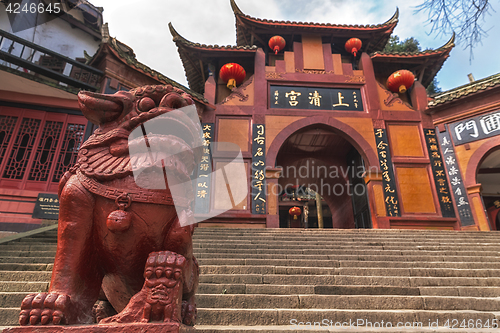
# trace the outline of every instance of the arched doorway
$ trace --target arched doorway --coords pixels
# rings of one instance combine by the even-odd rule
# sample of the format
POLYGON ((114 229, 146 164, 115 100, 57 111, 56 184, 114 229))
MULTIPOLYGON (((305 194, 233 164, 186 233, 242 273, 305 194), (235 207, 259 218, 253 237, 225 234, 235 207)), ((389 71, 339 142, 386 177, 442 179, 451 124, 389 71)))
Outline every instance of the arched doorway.
POLYGON ((500 230, 500 151, 500 147, 498 146, 492 149, 485 154, 482 162, 478 165, 476 179, 478 184, 481 184, 481 197, 488 216, 490 227, 493 230, 500 230))
POLYGON ((282 144, 276 156, 276 166, 282 167, 282 174, 278 181, 279 194, 278 199, 280 227, 331 228, 371 228, 370 217, 366 186, 362 177, 365 170, 365 165, 362 157, 356 149, 341 133, 330 126, 322 124, 313 124, 301 128, 292 133, 282 144), (291 207, 298 207, 302 210, 299 218, 293 218, 289 212, 291 207), (303 213, 308 210, 308 214, 303 213))

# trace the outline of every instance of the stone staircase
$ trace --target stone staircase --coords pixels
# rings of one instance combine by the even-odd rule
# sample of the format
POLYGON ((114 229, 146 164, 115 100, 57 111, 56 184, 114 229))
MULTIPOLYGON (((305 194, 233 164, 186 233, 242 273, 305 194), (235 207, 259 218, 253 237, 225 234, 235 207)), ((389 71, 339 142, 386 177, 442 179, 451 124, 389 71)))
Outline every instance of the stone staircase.
MULTIPOLYGON (((500 317, 500 233, 402 230, 334 230, 197 228, 194 239, 194 252, 199 261, 201 270, 200 283, 197 299, 198 313, 197 329, 202 333, 228 332, 239 333, 260 332, 271 333, 288 331, 327 332, 488 332, 495 331, 500 317)), ((47 290, 56 246, 56 229, 0 244, 0 326, 17 325, 20 302, 27 293, 47 290)))

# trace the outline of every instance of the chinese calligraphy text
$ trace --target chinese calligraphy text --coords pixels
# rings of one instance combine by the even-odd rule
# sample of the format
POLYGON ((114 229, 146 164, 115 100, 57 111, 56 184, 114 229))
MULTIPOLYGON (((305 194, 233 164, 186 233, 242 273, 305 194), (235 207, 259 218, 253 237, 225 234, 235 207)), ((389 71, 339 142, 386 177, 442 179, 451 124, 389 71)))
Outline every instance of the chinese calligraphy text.
POLYGON ((275 86, 271 86, 270 94, 271 98, 270 103, 270 108, 303 109, 324 110, 347 111, 363 111, 363 105, 361 97, 360 89, 317 88, 303 87, 275 86))
POLYGON ((252 192, 252 201, 251 206, 252 210, 252 214, 266 214, 266 200, 265 177, 265 124, 253 124, 252 131, 253 135, 252 144, 252 164, 251 171, 252 180, 251 184, 252 192))
POLYGON ((401 216, 394 174, 390 152, 388 144, 387 135, 384 129, 374 129, 377 147, 377 151, 381 170, 384 192, 384 199, 387 215, 392 217, 397 216, 401 216))

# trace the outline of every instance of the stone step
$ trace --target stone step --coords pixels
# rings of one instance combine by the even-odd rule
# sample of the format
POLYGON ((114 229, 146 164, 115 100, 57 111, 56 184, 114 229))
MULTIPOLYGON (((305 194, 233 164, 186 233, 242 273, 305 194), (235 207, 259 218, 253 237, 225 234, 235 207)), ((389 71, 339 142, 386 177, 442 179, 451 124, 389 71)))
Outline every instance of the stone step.
POLYGON ((312 231, 303 231, 297 230, 289 232, 283 232, 275 231, 271 232, 268 230, 261 232, 248 233, 242 232, 234 232, 227 230, 220 233, 214 233, 202 232, 201 229, 196 229, 192 239, 212 239, 210 240, 239 238, 243 240, 251 238, 255 239, 266 238, 274 238, 278 239, 293 238, 318 239, 378 239, 420 239, 427 238, 431 240, 436 239, 446 239, 450 241, 462 239, 475 239, 488 240, 500 238, 500 234, 494 231, 486 234, 481 232, 477 233, 473 233, 464 231, 450 233, 441 231, 436 232, 426 231, 415 233, 410 231, 406 232, 395 232, 388 230, 377 232, 372 231, 364 232, 349 233, 338 231, 331 231, 327 232, 323 231, 318 232, 312 231))
POLYGON ((50 271, 34 271, 36 272, 30 271, 0 271, 0 281, 15 281, 38 282, 43 282, 50 281, 51 276, 52 272, 50 271))
POLYGON ((56 245, 49 245, 35 244, 17 245, 14 241, 13 243, 5 244, 1 244, 0 247, 0 254, 4 251, 55 251, 56 249, 56 245))
POLYGON ((56 244, 57 242, 57 236, 53 237, 45 237, 41 236, 39 237, 26 237, 15 240, 13 243, 20 243, 24 244, 35 243, 39 243, 48 244, 46 243, 53 244, 51 243, 56 244))
MULTIPOLYGON (((48 291, 49 286, 49 282, 27 282, 5 281, 0 281, 0 292, 30 292, 28 293, 37 292, 44 292, 48 291)), ((20 306, 20 304, 17 305, 20 306)))
POLYGON ((307 249, 267 248, 254 248, 248 249, 240 248, 236 249, 220 248, 206 248, 202 249, 194 249, 193 252, 195 255, 204 253, 239 254, 246 254, 250 255, 255 254, 292 254, 315 255, 332 255, 336 256, 343 255, 364 255, 368 252, 373 255, 400 256, 417 256, 421 255, 428 256, 475 256, 479 257, 483 256, 496 257, 500 256, 500 252, 494 251, 465 251, 467 250, 437 251, 409 250, 372 250, 368 251, 364 250, 343 250, 317 249, 307 249))
MULTIPOLYGON (((500 246, 496 245, 464 244, 447 244, 427 245, 415 244, 389 245, 383 245, 337 244, 315 244, 308 242, 290 242, 294 244, 285 244, 274 242, 267 242, 257 243, 203 243, 193 244, 193 249, 248 249, 250 250, 258 248, 267 249, 311 249, 346 250, 361 251, 361 250, 412 251, 467 251, 471 252, 476 251, 495 252, 499 252, 500 246)), ((13 245, 35 246, 35 244, 20 244, 14 243, 13 245)))
POLYGON ((348 251, 355 253, 370 251, 371 252, 387 252, 388 254, 398 252, 416 252, 420 253, 425 252, 433 252, 452 253, 456 252, 469 253, 479 252, 484 253, 495 253, 495 256, 499 254, 500 247, 485 247, 463 246, 443 246, 437 247, 407 246, 403 247, 389 246, 380 247, 368 246, 335 246, 313 245, 304 244, 304 245, 293 245, 288 246, 284 245, 266 244, 268 245, 250 244, 226 245, 208 245, 204 244, 203 246, 195 246, 192 250, 199 252, 217 250, 217 252, 229 252, 232 250, 247 250, 248 252, 252 252, 257 249, 260 250, 307 250, 316 251, 316 253, 320 253, 323 251, 336 252, 340 253, 348 251))
MULTIPOLYGON (((238 245, 257 246, 267 246, 267 245, 291 247, 302 246, 309 246, 316 247, 320 246, 332 248, 342 248, 346 247, 353 248, 382 248, 387 249, 398 248, 441 249, 447 249, 455 247, 482 248, 499 251, 500 247, 498 243, 471 243, 470 241, 456 242, 450 242, 446 241, 438 242, 425 241, 419 242, 397 241, 379 242, 361 242, 357 241, 347 242, 341 242, 336 240, 332 241, 317 241, 299 239, 287 241, 265 240, 257 241, 255 240, 241 241, 236 240, 225 241, 217 240, 207 241, 201 240, 197 241, 193 241, 194 248, 211 247, 233 247, 238 245)), ((30 244, 28 243, 19 243, 22 244, 30 244)))
POLYGON ((3 308, 11 308, 20 307, 20 305, 25 296, 26 296, 31 293, 29 292, 0 292, 0 309, 3 308))
MULTIPOLYGON (((247 259, 243 258, 235 259, 226 259, 198 258, 199 265, 243 265, 247 266, 251 265, 260 266, 285 266, 308 267, 346 267, 399 268, 444 268, 467 269, 500 269, 500 262, 496 263, 464 262, 452 262, 432 261, 428 262, 386 261, 370 261, 348 260, 313 260, 313 257, 309 260, 305 259, 247 259)), ((1 263, 3 258, 0 258, 1 263)))
POLYGON ((309 260, 313 261, 318 260, 332 260, 355 261, 397 261, 420 262, 430 261, 443 262, 481 262, 495 263, 500 262, 500 257, 463 256, 413 255, 400 255, 396 256, 388 255, 374 255, 370 254, 358 255, 335 255, 321 254, 317 255, 301 254, 279 254, 267 252, 267 253, 252 254, 244 253, 222 253, 194 252, 197 259, 206 258, 237 259, 270 259, 305 260, 309 260))
POLYGON ((0 263, 0 271, 52 271, 53 266, 52 262, 51 264, 31 263, 0 263))
POLYGON ((413 234, 409 233, 405 234, 377 233, 379 234, 355 234, 315 233, 302 233, 298 232, 286 234, 267 233, 255 234, 222 234, 218 235, 214 234, 200 234, 197 230, 192 237, 194 241, 202 240, 215 241, 222 241, 239 239, 243 241, 254 240, 252 241, 267 240, 302 240, 325 241, 338 241, 361 242, 369 241, 375 243, 406 240, 410 242, 413 241, 422 241, 429 240, 429 242, 440 241, 450 242, 449 243, 473 240, 480 243, 494 243, 500 236, 498 233, 480 234, 472 235, 464 232, 451 234, 435 234, 431 233, 413 234))
MULTIPOLYGON (((441 326, 438 328, 431 328, 425 327, 422 329, 410 328, 406 329, 397 327, 389 328, 385 327, 381 328, 371 327, 355 327, 355 321, 351 327, 349 327, 349 322, 331 322, 333 324, 317 322, 315 327, 313 322, 305 322, 292 325, 254 326, 213 325, 195 325, 196 332, 201 333, 252 333, 256 332, 263 333, 303 332, 312 333, 321 333, 328 332, 332 333, 351 332, 374 333, 384 332, 397 333, 425 333, 434 332, 439 333, 441 332, 446 333, 450 333, 450 328, 441 326), (337 328, 334 327, 337 323, 337 328)), ((491 332, 484 329, 454 328, 452 332, 478 333, 491 332)), ((442 324, 434 321, 433 325, 442 324)))
POLYGON ((412 322, 414 328, 424 327, 437 320, 441 326, 445 324, 447 320, 454 320, 458 321, 457 328, 464 319, 467 326, 469 319, 475 323, 484 323, 488 322, 491 328, 492 321, 498 322, 500 315, 496 312, 485 311, 451 310, 434 311, 426 310, 364 310, 342 309, 336 310, 320 309, 245 309, 233 308, 229 309, 223 308, 198 308, 197 325, 231 325, 235 326, 242 325, 296 325, 300 322, 321 322, 325 319, 329 322, 357 322, 361 327, 378 322, 379 326, 383 321, 385 326, 390 324, 395 327, 400 323, 409 323, 408 329, 412 328, 412 322))
POLYGON ((54 256, 48 257, 12 257, 8 256, 10 257, 0 257, 0 263, 23 263, 28 264, 26 263, 46 264, 50 264, 54 263, 54 256))
MULTIPOLYGON (((297 309, 334 309, 373 310, 438 310, 442 311, 451 310, 494 311, 500 311, 500 300, 496 298, 421 296, 369 295, 272 295, 254 294, 250 295, 212 294, 197 294, 197 305, 201 308, 229 308, 252 309, 272 309, 276 308, 297 309)), ((8 307, 11 303, 8 301, 17 301, 18 295, 0 295, 0 305, 8 307), (8 297, 6 300, 2 304, 2 297, 8 297)))
POLYGON ((19 321, 20 305, 16 306, 18 307, 6 308, 0 308, 0 321, 1 325, 10 326, 19 326, 19 321))
POLYGON ((470 286, 428 287, 404 287, 388 286, 366 285, 282 285, 274 284, 228 284, 206 283, 200 283, 197 293, 204 294, 255 294, 278 295, 304 295, 308 294, 329 295, 397 295, 430 296, 450 296, 473 297, 500 297, 500 288, 495 286, 491 287, 485 286, 470 286))
POLYGON ((15 251, 0 251, 0 257, 50 257, 54 258, 56 253, 56 251, 26 251, 19 250, 15 251))
POLYGON ((320 267, 301 267, 279 266, 264 266, 242 265, 230 265, 222 266, 210 265, 208 266, 200 266, 200 272, 203 274, 278 274, 301 275, 344 275, 367 276, 378 276, 411 277, 421 276, 430 277, 500 277, 500 270, 490 269, 466 269, 444 268, 387 268, 357 267, 353 268, 349 267, 330 268, 320 267))
POLYGON ((285 275, 281 274, 204 274, 200 276, 200 282, 205 283, 228 284, 267 284, 290 285, 373 285, 405 287, 438 286, 500 286, 500 278, 496 277, 481 278, 471 277, 404 277, 382 276, 363 276, 341 275, 295 275, 289 274, 285 275))
POLYGON ((500 288, 493 286, 490 287, 486 286, 451 286, 447 287, 419 287, 420 295, 447 296, 477 297, 500 297, 500 288))

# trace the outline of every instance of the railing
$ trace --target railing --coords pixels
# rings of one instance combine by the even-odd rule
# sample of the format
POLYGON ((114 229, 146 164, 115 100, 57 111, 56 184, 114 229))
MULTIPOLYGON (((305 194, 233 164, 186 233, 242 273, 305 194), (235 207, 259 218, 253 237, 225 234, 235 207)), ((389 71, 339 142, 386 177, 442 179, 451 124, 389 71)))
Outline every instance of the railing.
POLYGON ((23 71, 26 73, 44 77, 55 80, 62 86, 66 85, 74 88, 94 91, 98 90, 97 85, 104 73, 97 69, 23 39, 0 29, 0 61, 5 61, 4 65, 12 64, 17 66, 16 70, 23 71))

